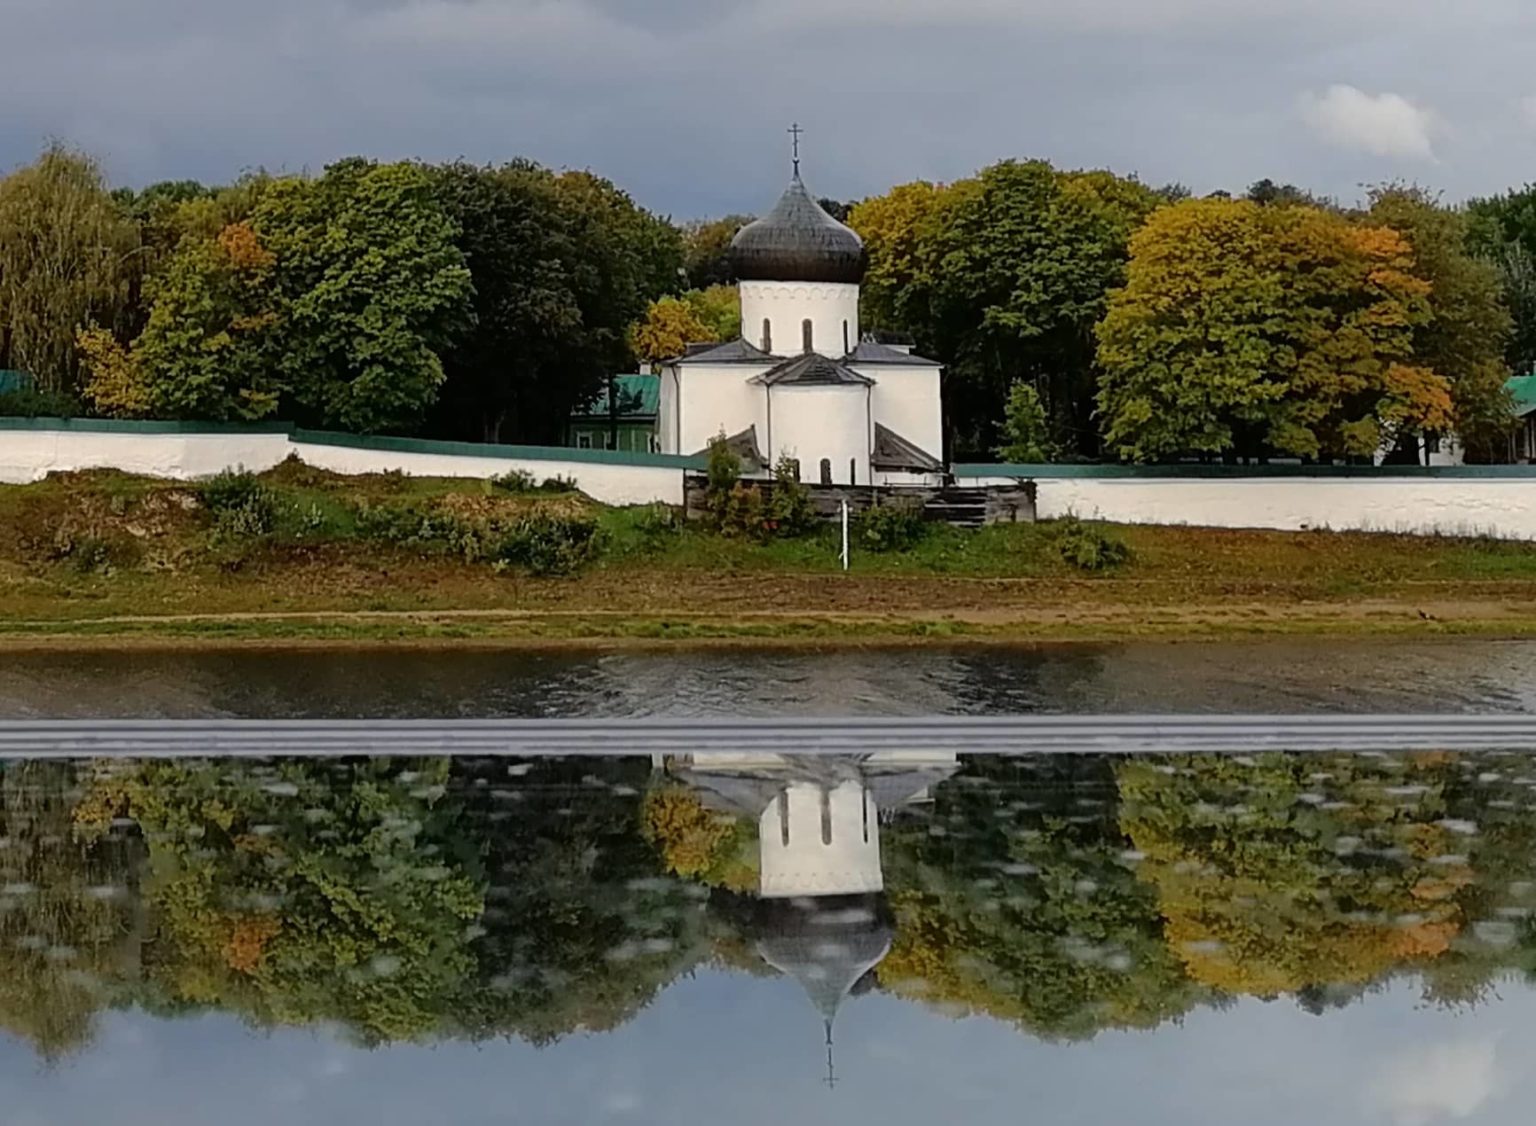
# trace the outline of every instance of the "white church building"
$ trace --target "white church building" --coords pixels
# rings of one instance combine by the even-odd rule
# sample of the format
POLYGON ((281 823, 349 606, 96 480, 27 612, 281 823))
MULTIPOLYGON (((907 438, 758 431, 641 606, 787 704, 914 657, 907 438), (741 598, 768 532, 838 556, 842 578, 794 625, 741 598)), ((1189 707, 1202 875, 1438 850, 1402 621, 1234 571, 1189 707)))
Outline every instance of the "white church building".
POLYGON ((696 346, 662 368, 657 425, 660 452, 689 455, 704 452, 717 437, 726 436, 750 475, 765 475, 785 455, 798 463, 801 480, 809 484, 922 485, 942 482, 943 430, 939 363, 864 337, 860 322, 860 288, 866 265, 865 247, 855 232, 829 215, 810 194, 800 176, 798 158, 789 188, 768 215, 742 228, 729 251, 740 290, 743 337, 723 344, 696 346))

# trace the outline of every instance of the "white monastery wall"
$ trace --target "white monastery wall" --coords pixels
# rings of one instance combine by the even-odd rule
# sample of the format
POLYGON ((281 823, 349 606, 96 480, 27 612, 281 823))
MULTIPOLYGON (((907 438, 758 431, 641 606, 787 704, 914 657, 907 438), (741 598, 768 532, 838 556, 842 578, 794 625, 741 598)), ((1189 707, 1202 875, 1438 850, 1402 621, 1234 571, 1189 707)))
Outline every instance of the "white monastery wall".
MULTIPOLYGON (((1536 540, 1536 475, 1493 474, 1396 477, 1155 478, 1040 477, 1037 481, 1037 512, 1043 520, 1069 515, 1121 523, 1288 530, 1327 529, 1454 535, 1486 534, 1509 539, 1536 540)), ((960 476, 960 485, 1007 484, 1018 482, 1016 477, 960 476)))
POLYGON ((683 504, 683 472, 682 468, 539 458, 486 456, 369 449, 295 441, 290 448, 307 464, 341 474, 359 474, 399 471, 411 476, 482 478, 502 475, 515 470, 525 472, 540 480, 557 476, 575 480, 578 489, 602 503, 619 506, 662 502, 675 505, 683 504))
POLYGON ((765 319, 771 323, 772 354, 790 357, 803 353, 802 322, 811 320, 813 328, 813 351, 839 359, 859 343, 859 286, 854 284, 809 282, 744 281, 739 285, 744 339, 760 348, 762 344, 762 326, 765 319))
POLYGON ((0 483, 15 484, 40 480, 51 472, 114 468, 129 473, 180 480, 212 475, 226 468, 241 467, 255 471, 270 469, 285 459, 289 452, 289 435, 281 430, 268 433, 194 433, 171 430, 156 432, 61 428, 57 430, 0 428, 0 483))
POLYGON ((855 370, 876 380, 873 396, 874 421, 886 426, 936 458, 944 457, 942 413, 938 405, 940 401, 940 369, 936 367, 905 367, 881 364, 855 370))
POLYGON ((801 481, 814 484, 821 482, 820 460, 829 459, 834 484, 870 484, 870 450, 869 391, 863 386, 785 384, 772 388, 772 452, 764 450, 774 462, 783 453, 800 460, 801 481), (850 482, 850 464, 854 464, 856 481, 850 482))
MULTIPOLYGON (((659 502, 683 504, 683 466, 624 463, 619 457, 612 461, 409 450, 326 442, 277 430, 266 433, 202 433, 158 430, 152 424, 136 430, 0 428, 0 483, 19 484, 39 480, 52 472, 107 468, 179 481, 205 477, 227 469, 267 470, 294 454, 310 465, 347 475, 399 471, 412 475, 482 479, 520 469, 539 480, 556 476, 575 480, 578 488, 602 503, 624 505, 659 502)), ((433 443, 408 443, 429 448, 433 443)))

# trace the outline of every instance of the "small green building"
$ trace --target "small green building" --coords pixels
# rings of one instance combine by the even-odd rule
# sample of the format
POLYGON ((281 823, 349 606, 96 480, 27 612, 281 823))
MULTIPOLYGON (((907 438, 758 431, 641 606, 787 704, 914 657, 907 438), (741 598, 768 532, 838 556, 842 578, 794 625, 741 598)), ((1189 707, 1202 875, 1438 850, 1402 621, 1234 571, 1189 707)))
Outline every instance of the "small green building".
POLYGON ((0 369, 0 394, 14 393, 31 390, 33 386, 33 379, 28 375, 20 371, 4 369, 0 369))
POLYGON ((660 377, 653 374, 637 373, 616 376, 612 382, 616 400, 616 410, 610 410, 609 389, 605 388, 589 405, 572 414, 567 430, 567 445, 584 449, 617 449, 621 451, 650 453, 657 451, 656 425, 659 406, 660 377), (617 445, 611 440, 616 426, 617 445))
POLYGON ((1536 374, 1512 377, 1506 385, 1512 397, 1517 425, 1511 437, 1510 461, 1518 464, 1536 462, 1536 374))

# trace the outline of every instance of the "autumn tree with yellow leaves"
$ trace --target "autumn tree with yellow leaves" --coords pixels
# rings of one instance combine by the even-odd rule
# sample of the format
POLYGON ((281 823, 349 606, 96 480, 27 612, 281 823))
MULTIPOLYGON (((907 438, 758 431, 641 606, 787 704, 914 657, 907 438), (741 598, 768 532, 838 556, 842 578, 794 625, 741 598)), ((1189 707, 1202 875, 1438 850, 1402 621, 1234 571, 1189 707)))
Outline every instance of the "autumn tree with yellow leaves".
POLYGON ((1416 275, 1412 244, 1390 227, 1353 222, 1342 214, 1304 206, 1264 207, 1252 202, 1215 198, 1188 201, 1155 212, 1132 240, 1127 285, 1115 293, 1098 331, 1101 382, 1097 401, 1106 442, 1114 456, 1142 463, 1191 455, 1366 459, 1407 434, 1450 429, 1455 419, 1451 381, 1416 357, 1414 332, 1431 318, 1432 283, 1416 275))
POLYGON ((690 290, 679 296, 664 296, 651 304, 644 319, 635 326, 631 336, 631 344, 641 362, 654 367, 682 355, 690 344, 720 342, 736 338, 741 331, 739 293, 735 286, 716 285, 703 290, 690 290))

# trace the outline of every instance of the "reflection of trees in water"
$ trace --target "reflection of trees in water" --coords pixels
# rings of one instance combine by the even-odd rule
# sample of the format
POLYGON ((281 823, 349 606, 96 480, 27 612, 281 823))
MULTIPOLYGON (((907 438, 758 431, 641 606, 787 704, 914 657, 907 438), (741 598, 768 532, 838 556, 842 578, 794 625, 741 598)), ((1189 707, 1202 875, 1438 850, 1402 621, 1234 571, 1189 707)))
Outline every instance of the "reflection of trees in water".
POLYGON ((476 968, 473 983, 463 992, 454 1020, 472 1036, 515 1035, 543 1043, 577 1031, 604 1031, 621 1025, 703 956, 704 889, 664 877, 656 851, 641 833, 640 809, 651 768, 643 760, 598 760, 539 760, 519 764, 498 760, 456 764, 457 830, 478 848, 485 876, 485 912, 470 948, 476 968))
POLYGON ((1103 758, 1050 757, 1037 759, 977 759, 940 790, 930 823, 886 834, 888 884, 897 918, 896 944, 879 971, 881 984, 896 993, 963 1012, 984 1012, 1046 1036, 1084 1036, 1106 1027, 1148 1027, 1185 1010, 1198 994, 1164 944, 1155 892, 1137 877, 1117 822, 1113 767, 1103 758))
MULTIPOLYGON (((643 760, 495 760, 7 765, 0 777, 0 1025, 52 1057, 88 1042, 99 1009, 134 1004, 165 1015, 218 1008, 260 1025, 338 1023, 366 1043, 451 1036, 515 1036, 537 1042, 622 1025, 680 975, 701 964, 765 975, 796 965, 796 924, 756 895, 758 826, 697 784, 656 776, 643 760)), ((845 958, 853 968, 875 961, 853 992, 873 987, 952 1013, 986 1013, 1041 1037, 1082 1037, 1107 1028, 1146 1027, 1233 996, 1289 996, 1314 1013, 1347 1003, 1401 973, 1417 974, 1429 1000, 1453 1005, 1478 1000, 1502 977, 1536 967, 1536 761, 1519 756, 1284 756, 1237 757, 975 759, 935 788, 932 803, 880 809, 884 888, 869 911, 884 956, 845 958)))
POLYGON ((0 1027, 29 1040, 49 1059, 85 1045, 92 1035, 96 1013, 111 999, 115 984, 133 977, 143 934, 137 884, 143 855, 132 835, 108 823, 95 832, 77 833, 73 817, 83 795, 75 765, 61 762, 6 763, 0 776, 0 1027))
POLYGON ((1324 1003, 1327 990, 1365 985, 1398 970, 1421 967, 1448 953, 1464 922, 1458 894, 1475 879, 1460 838, 1447 824, 1446 763, 1441 757, 1267 756, 1255 759, 1203 756, 1128 763, 1120 768, 1121 821, 1134 847, 1145 856, 1140 873, 1156 891, 1168 946, 1193 980, 1225 993, 1269 998, 1305 990, 1313 1006, 1324 1003))

